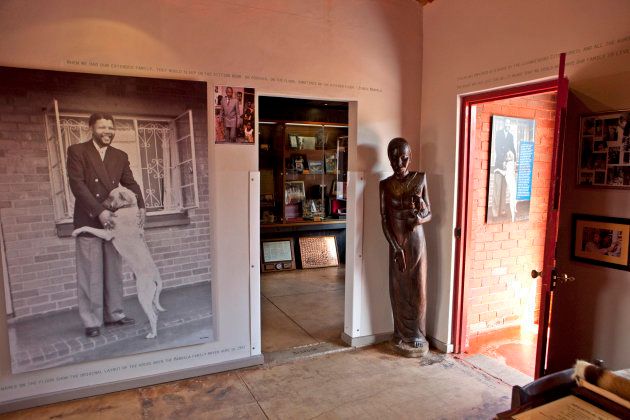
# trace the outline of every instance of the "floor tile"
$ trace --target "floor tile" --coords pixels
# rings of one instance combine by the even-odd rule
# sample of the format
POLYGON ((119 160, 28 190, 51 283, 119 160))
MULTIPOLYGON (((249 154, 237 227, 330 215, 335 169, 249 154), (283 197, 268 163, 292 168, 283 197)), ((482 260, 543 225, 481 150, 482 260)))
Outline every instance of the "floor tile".
POLYGON ((261 305, 262 331, 262 352, 267 353, 315 343, 319 341, 311 336, 267 299, 262 296, 261 305))
POLYGON ((287 296, 270 297, 269 300, 313 337, 321 341, 340 342, 343 330, 344 312, 344 290, 333 290, 331 291, 322 291, 315 293, 310 293, 287 296))
POLYGON ((65 402, 28 409, 6 414, 0 414, 1 420, 36 419, 48 419, 81 420, 89 419, 98 420, 118 420, 122 419, 129 420, 143 419, 142 399, 138 390, 130 390, 65 402))
POLYGON ((224 419, 241 418, 264 419, 265 415, 247 388, 237 372, 230 372, 205 376, 140 389, 144 411, 144 419, 194 419, 201 418, 224 419))
POLYGON ((462 418, 470 413, 481 418, 491 418, 494 414, 509 408, 511 390, 509 386, 494 380, 448 356, 441 356, 440 361, 423 367, 418 359, 409 359, 396 356, 385 344, 360 351, 338 353, 272 367, 242 371, 242 378, 269 418, 276 419, 311 418, 440 418, 441 413, 450 413, 449 418, 462 418))
POLYGON ((344 276, 345 271, 344 266, 315 269, 296 270, 276 273, 264 273, 261 277, 261 291, 263 295, 267 297, 284 296, 334 290, 340 290, 344 288, 344 276))

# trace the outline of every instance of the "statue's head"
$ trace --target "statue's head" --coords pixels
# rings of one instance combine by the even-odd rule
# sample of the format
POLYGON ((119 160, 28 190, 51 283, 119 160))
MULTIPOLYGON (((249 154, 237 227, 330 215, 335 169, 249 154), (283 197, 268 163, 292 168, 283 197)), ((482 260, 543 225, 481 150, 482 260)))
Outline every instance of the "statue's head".
POLYGON ((411 150, 408 142, 404 138, 395 138, 390 141, 387 150, 390 164, 396 176, 405 176, 408 171, 408 167, 411 156, 411 150))

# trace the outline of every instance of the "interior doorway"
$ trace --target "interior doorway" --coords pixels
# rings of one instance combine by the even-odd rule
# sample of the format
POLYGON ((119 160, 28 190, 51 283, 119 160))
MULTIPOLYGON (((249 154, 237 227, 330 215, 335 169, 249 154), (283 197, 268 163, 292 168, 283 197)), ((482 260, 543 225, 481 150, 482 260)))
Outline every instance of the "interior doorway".
POLYGON ((347 195, 349 108, 348 102, 267 96, 259 96, 258 111, 259 162, 261 205, 261 301, 262 351, 267 361, 281 360, 327 352, 345 347, 341 339, 344 327, 346 209, 347 195))
POLYGON ((471 363, 512 384, 524 384, 536 377, 536 362, 542 290, 540 277, 532 278, 532 269, 541 270, 545 259, 545 243, 554 151, 557 103, 557 80, 464 97, 461 130, 459 213, 458 219, 463 227, 458 252, 456 275, 456 307, 454 319, 455 353, 460 353, 471 363))

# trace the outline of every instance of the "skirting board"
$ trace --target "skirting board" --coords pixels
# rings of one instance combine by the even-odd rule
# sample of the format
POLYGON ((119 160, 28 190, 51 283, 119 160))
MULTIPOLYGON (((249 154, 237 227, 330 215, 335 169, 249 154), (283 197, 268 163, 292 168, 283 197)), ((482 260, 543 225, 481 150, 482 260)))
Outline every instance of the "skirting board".
POLYGON ((452 353, 454 349, 453 345, 451 344, 447 344, 433 337, 428 336, 427 339, 432 347, 433 347, 444 353, 452 353))
POLYGON ((353 347, 363 347, 387 341, 391 339, 393 333, 384 333, 372 335, 357 337, 351 337, 344 332, 341 337, 343 342, 353 347))
MULTIPOLYGON (((373 335, 357 337, 351 337, 344 333, 342 333, 342 341, 347 344, 353 347, 363 347, 387 341, 391 339, 393 333, 385 333, 373 335)), ((445 343, 432 337, 427 337, 430 344, 433 347, 444 353, 449 353, 453 352, 453 346, 445 343)))
POLYGON ((261 355, 249 357, 211 365, 186 369, 160 374, 145 376, 138 378, 75 389, 61 391, 7 402, 0 405, 0 413, 5 413, 42 405, 88 397, 125 390, 167 382, 184 379, 263 364, 265 358, 261 355))

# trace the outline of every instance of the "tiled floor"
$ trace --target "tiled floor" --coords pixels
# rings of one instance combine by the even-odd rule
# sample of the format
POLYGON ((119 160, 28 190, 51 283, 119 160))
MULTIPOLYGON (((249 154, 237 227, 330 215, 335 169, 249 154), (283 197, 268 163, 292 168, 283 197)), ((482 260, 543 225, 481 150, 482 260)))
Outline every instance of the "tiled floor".
POLYGON ((386 343, 362 349, 352 349, 342 344, 339 338, 343 329, 344 288, 343 267, 263 275, 262 281, 262 343, 266 362, 263 366, 211 375, 56 404, 0 415, 0 419, 126 419, 216 419, 231 418, 274 419, 342 419, 346 418, 379 419, 399 418, 412 419, 487 419, 509 408, 511 389, 510 385, 470 363, 453 356, 433 352, 421 359, 408 359, 395 355, 386 343), (311 350, 318 352, 323 349, 324 356, 312 357, 311 350), (289 354, 294 357, 272 357, 289 354))
POLYGON ((470 355, 477 354, 484 355, 517 370, 531 378, 534 378, 535 366, 536 348, 537 332, 535 328, 523 328, 516 326, 474 336, 470 338, 469 347, 466 353, 470 355))
POLYGON ((342 346, 341 335, 343 331, 344 311, 344 266, 317 269, 301 270, 263 274, 261 278, 262 306, 262 345, 263 353, 268 353, 325 342, 342 346))
POLYGON ((509 408, 511 391, 510 386, 449 355, 433 353, 422 359, 408 359, 395 355, 385 343, 377 346, 288 362, 211 375, 46 406, 0 415, 0 419, 116 419, 213 419, 236 418, 269 419, 387 419, 394 418, 417 419, 488 419, 509 408))

